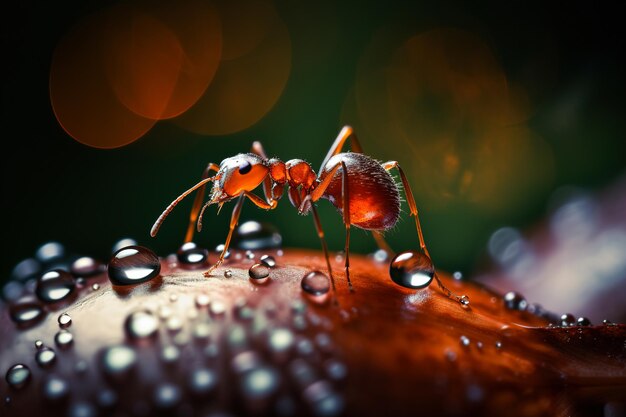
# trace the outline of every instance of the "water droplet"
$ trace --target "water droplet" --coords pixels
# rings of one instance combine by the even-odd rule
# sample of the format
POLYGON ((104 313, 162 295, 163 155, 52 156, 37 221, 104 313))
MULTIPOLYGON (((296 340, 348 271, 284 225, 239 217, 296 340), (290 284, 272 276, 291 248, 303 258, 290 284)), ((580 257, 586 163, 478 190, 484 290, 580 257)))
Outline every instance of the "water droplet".
POLYGON ((256 400, 270 397, 277 391, 280 383, 280 375, 274 368, 262 365, 247 372, 241 377, 241 390, 244 396, 248 399, 256 400))
POLYGON ((478 342, 477 340, 476 345, 478 349, 482 349, 484 345, 483 346, 483 342, 479 341, 478 342))
POLYGON ((77 361, 74 367, 75 372, 78 374, 83 374, 87 371, 88 367, 87 361, 83 360, 78 360, 80 361, 77 361))
POLYGON ((461 335, 459 340, 461 345, 466 347, 470 345, 470 340, 467 336, 463 335, 461 335))
POLYGON ((2 295, 1 293, 3 299, 10 302, 15 301, 21 297, 24 293, 24 284, 20 282, 16 281, 8 281, 2 288, 2 295))
POLYGON ((225 314, 226 310, 226 304, 223 302, 219 300, 215 300, 211 302, 210 309, 210 313, 214 316, 220 316, 225 314))
POLYGON ((496 341, 495 344, 496 349, 500 350, 502 347, 502 342, 500 341, 496 341))
POLYGON ((182 398, 182 392, 180 388, 176 385, 171 383, 162 383, 157 386, 154 391, 153 398, 154 403, 157 408, 166 409, 170 409, 176 407, 180 402, 182 398))
POLYGON ((66 348, 70 347, 73 343, 73 334, 66 330, 61 330, 55 334, 55 344, 61 348, 66 348))
POLYGON ((246 258, 250 260, 254 259, 255 258, 255 254, 251 251, 249 250, 248 249, 245 253, 246 258))
POLYGON ((36 339, 35 344, 36 349, 40 349, 44 347, 44 344, 42 340, 37 340, 36 339))
POLYGON ((177 346, 173 345, 167 345, 162 348, 160 354, 162 361, 168 364, 174 363, 178 361, 181 355, 181 351, 177 346))
POLYGON ((291 304, 291 309, 294 314, 303 314, 305 313, 307 309, 307 305, 304 301, 300 299, 295 299, 291 304))
POLYGON ((286 328, 275 328, 270 331, 268 337, 268 345, 271 351, 276 355, 284 355, 288 353, 291 348, 294 344, 295 340, 294 334, 290 330, 286 328))
POLYGON ((225 270, 224 273, 224 277, 227 278, 231 278, 232 276, 233 275, 231 270, 225 270))
POLYGON ((22 282, 26 281, 39 275, 41 271, 41 266, 40 262, 35 259, 31 258, 27 258, 19 262, 13 269, 11 273, 11 278, 22 282))
POLYGON ((260 223, 256 221, 248 221, 241 224, 235 231, 232 239, 233 247, 243 250, 254 250, 280 248, 282 244, 282 237, 278 231, 274 226, 267 223, 260 223))
POLYGON ((103 264, 91 257, 84 256, 77 259, 72 263, 70 267, 70 271, 74 276, 79 277, 87 277, 91 276, 96 275, 104 271, 105 268, 103 264))
POLYGON ((133 339, 141 339, 150 337, 156 335, 159 325, 159 323, 155 316, 148 310, 138 310, 128 315, 125 321, 125 328, 128 336, 133 339))
POLYGON ((95 407, 90 402, 80 401, 82 402, 77 402, 70 405, 67 412, 67 417, 97 417, 98 413, 95 407))
POLYGON ((182 320, 179 316, 175 315, 167 319, 166 323, 165 325, 168 331, 173 332, 177 332, 181 331, 183 327, 183 322, 182 320))
POLYGON ((14 389, 21 389, 27 386, 31 380, 32 374, 30 370, 27 365, 21 364, 17 364, 9 368, 6 374, 5 378, 9 386, 14 389))
POLYGON ((467 295, 463 295, 459 298, 459 302, 464 306, 468 306, 470 304, 470 300, 468 296, 467 295))
POLYGON ((176 302, 178 299, 178 294, 174 293, 173 293, 169 295, 169 301, 172 302, 176 302))
POLYGON ((177 258, 180 263, 186 265, 201 265, 205 264, 208 260, 208 250, 203 248, 198 247, 194 242, 186 242, 177 250, 176 255, 177 258))
POLYGON ((590 326, 591 324, 590 320, 588 318, 584 317, 579 317, 576 322, 577 325, 580 326, 590 326))
POLYGON ((392 259, 390 267, 390 278, 397 284, 404 287, 414 289, 418 289, 427 287, 433 279, 434 275, 434 267, 429 257, 418 251, 411 250, 409 251, 401 252, 392 259))
POLYGON ((200 368, 198 369, 194 369, 191 373, 188 380, 188 386, 192 394, 193 394, 199 397, 205 397, 215 391, 218 385, 218 381, 217 374, 213 370, 206 368, 200 368))
POLYGON ((114 390, 108 389, 99 392, 96 400, 99 407, 106 410, 111 410, 116 406, 118 399, 117 395, 114 390))
POLYGON ((512 291, 505 294, 503 298, 505 307, 511 310, 518 310, 522 311, 526 310, 528 306, 528 302, 526 300, 521 294, 512 291))
POLYGON ((270 269, 264 264, 257 263, 250 267, 249 272, 248 270, 249 277, 252 282, 256 284, 263 284, 267 282, 269 278, 270 269))
POLYGON ((204 340, 204 341, 208 340, 211 335, 212 330, 210 325, 207 323, 201 322, 203 323, 198 323, 194 326, 193 333, 194 337, 198 340, 204 340))
POLYGON ((463 274, 459 271, 455 271, 453 274, 453 278, 456 280, 462 280, 463 278, 463 274))
POLYGON ((311 407, 313 415, 320 417, 330 417, 339 415, 344 411, 345 402, 342 396, 335 392, 331 385, 328 381, 320 380, 307 387, 303 392, 303 397, 310 407, 311 407))
POLYGON ((613 325, 613 324, 610 320, 606 319, 604 319, 603 322, 604 325, 613 325))
POLYGON ((141 246, 130 246, 119 250, 114 254, 109 263, 108 268, 108 274, 111 281, 114 285, 131 285, 147 281, 157 276, 160 272, 161 267, 159 259, 156 254, 149 249, 141 246))
POLYGON ((388 262, 390 258, 390 254, 384 249, 378 249, 372 254, 373 260, 379 263, 384 263, 388 262))
POLYGON ((566 313, 567 314, 563 314, 560 318, 560 325, 563 327, 574 326, 576 323, 576 319, 572 314, 566 313))
POLYGON ((46 399, 53 402, 58 402, 64 400, 69 396, 70 390, 69 385, 67 381, 57 376, 50 376, 45 382, 43 386, 43 394, 46 399))
POLYGON ((303 338, 296 343, 296 348, 298 355, 304 356, 308 356, 314 353, 314 345, 309 339, 303 338))
POLYGON ((296 383, 299 387, 303 388, 309 385, 314 382, 317 377, 315 371, 309 363, 303 359, 299 358, 292 361, 288 366, 291 377, 296 383))
POLYGON ((75 284, 74 277, 66 271, 56 269, 44 273, 37 281, 35 292, 38 298, 42 301, 48 303, 53 303, 64 299, 71 295, 75 288, 75 284))
MULTIPOLYGON (((221 254, 224 249, 225 245, 223 244, 219 244, 215 249, 216 252, 220 254, 221 254)), ((231 253, 228 249, 224 254, 224 259, 228 259, 231 257, 231 253)))
POLYGON ((324 366, 326 373, 331 379, 336 380, 342 380, 346 378, 347 374, 347 366, 342 362, 338 360, 334 359, 330 359, 325 362, 324 366))
POLYGON ((38 351, 35 356, 37 364, 42 368, 48 368, 52 366, 56 361, 56 353, 50 348, 45 347, 38 351))
POLYGON ((111 346, 105 349, 102 355, 101 363, 103 372, 108 375, 114 377, 122 377, 128 374, 133 369, 136 364, 137 358, 137 354, 131 347, 123 345, 118 345, 114 346, 111 346))
POLYGON ((273 268, 276 266, 276 262, 274 257, 270 255, 265 254, 260 257, 261 264, 262 263, 271 268, 273 268))
POLYGON ((57 320, 60 327, 64 328, 70 326, 72 322, 72 320, 71 316, 67 313, 64 313, 60 315, 57 320))
POLYGON ((301 281, 301 287, 303 292, 312 300, 319 303, 322 303, 326 301, 331 287, 331 282, 327 275, 319 271, 311 271, 304 275, 301 281))
POLYGON ((331 352, 333 348, 333 344, 332 340, 328 334, 326 333, 318 333, 315 337, 315 342, 320 349, 325 352, 331 352))
POLYGON ((38 260, 44 263, 48 263, 63 257, 65 254, 65 249, 63 245, 57 242, 49 242, 44 244, 37 249, 35 255, 38 260))
POLYGON ((251 370, 261 365, 261 359, 259 353, 255 351, 244 351, 234 356, 231 362, 231 367, 233 371, 237 374, 242 374, 251 370))
POLYGON ((201 294, 196 295, 195 300, 195 305, 199 308, 205 308, 209 306, 210 302, 210 297, 206 294, 203 293, 201 294))
POLYGON ((456 361, 457 357, 457 356, 456 352, 450 349, 446 349, 445 353, 444 354, 445 358, 450 362, 452 362, 456 361))
POLYGON ((91 289, 94 291, 96 291, 100 289, 100 285, 98 283, 94 283, 93 285, 92 283, 91 289))

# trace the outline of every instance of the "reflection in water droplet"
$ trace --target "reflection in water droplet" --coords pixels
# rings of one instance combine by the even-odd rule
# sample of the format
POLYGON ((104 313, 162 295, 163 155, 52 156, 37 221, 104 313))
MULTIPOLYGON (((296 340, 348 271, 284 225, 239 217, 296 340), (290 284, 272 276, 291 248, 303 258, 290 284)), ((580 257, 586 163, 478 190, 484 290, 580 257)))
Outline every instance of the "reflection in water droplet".
POLYGON ((522 295, 512 291, 505 294, 503 300, 504 298, 504 304, 507 309, 523 311, 527 309, 528 305, 527 301, 522 295))
POLYGON ((159 323, 155 316, 149 310, 139 310, 128 315, 125 321, 125 329, 128 336, 133 339, 147 338, 155 335, 159 327, 159 323))
POLYGON ((345 404, 343 397, 334 391, 331 385, 327 381, 321 380, 312 384, 305 389, 302 396, 311 408, 313 415, 321 417, 328 417, 340 415, 343 411, 345 404))
POLYGON ((250 267, 248 273, 251 281, 256 284, 263 284, 267 282, 269 278, 270 269, 264 264, 257 263, 250 267))
POLYGON ((304 359, 299 358, 292 361, 291 362, 288 367, 291 377, 296 383, 300 388, 304 388, 314 382, 317 377, 316 373, 312 366, 304 359))
POLYGON ((57 242, 49 242, 44 244, 37 249, 35 255, 38 260, 44 263, 48 263, 63 257, 65 254, 65 249, 63 245, 57 242))
POLYGON ((68 272, 56 269, 47 272, 38 278, 35 291, 38 298, 42 301, 48 303, 53 303, 64 299, 71 295, 75 288, 75 284, 74 277, 68 272))
POLYGON ((577 325, 580 326, 587 326, 591 325, 591 323, 589 319, 585 317, 579 317, 576 322, 577 325))
POLYGON ((160 272, 161 267, 159 259, 154 252, 147 248, 140 246, 130 246, 117 251, 111 259, 108 266, 108 272, 109 278, 114 285, 130 285, 135 284, 149 280, 157 276, 160 272))
POLYGON ((79 277, 87 277, 95 275, 103 272, 105 268, 103 264, 91 257, 85 256, 77 259, 71 264, 70 271, 74 276, 79 277))
POLYGON ((254 221, 248 221, 241 224, 235 231, 232 239, 233 247, 243 250, 254 250, 280 248, 282 244, 282 237, 276 228, 272 225, 265 223, 261 223, 254 221))
POLYGON ((137 246, 138 242, 135 240, 131 238, 123 238, 116 242, 113 246, 111 251, 111 255, 126 247, 133 246, 137 246))
POLYGON ((56 353, 50 348, 45 347, 38 351, 35 356, 37 364, 42 368, 48 368, 52 366, 56 361, 56 353))
POLYGON ((104 373, 110 376, 124 376, 134 368, 137 360, 137 354, 131 347, 123 345, 115 345, 117 346, 112 346, 105 349, 102 355, 101 365, 104 373))
POLYGON ((70 347, 73 343, 73 334, 66 330, 61 330, 55 334, 55 344, 61 348, 66 348, 70 347))
POLYGON ((43 394, 46 399, 53 402, 61 401, 67 398, 70 392, 70 388, 67 381, 57 376, 50 376, 45 382, 43 386, 43 394))
POLYGON ((330 279, 323 273, 319 271, 311 271, 304 275, 301 281, 301 285, 302 291, 306 294, 309 299, 318 303, 322 303, 326 301, 331 287, 330 279))
POLYGON ((467 336, 463 335, 461 335, 459 340, 461 345, 466 347, 470 345, 470 340, 467 336))
POLYGON ((273 268, 276 266, 276 262, 274 257, 270 255, 265 254, 260 257, 261 264, 262 263, 271 268, 273 268))
POLYGON ((206 368, 193 369, 189 377, 188 384, 191 393, 199 397, 204 397, 212 393, 217 387, 218 383, 217 374, 213 370, 206 368))
POLYGON ((224 273, 224 277, 227 278, 231 278, 232 276, 233 275, 231 270, 225 270, 224 273))
POLYGON ((30 370, 27 365, 21 364, 17 364, 9 368, 6 374, 5 378, 9 386, 14 389, 21 389, 25 387, 29 384, 32 375, 30 370))
POLYGON ((64 328, 70 326, 72 322, 72 320, 71 316, 67 313, 62 313, 64 314, 59 315, 57 319, 57 321, 60 327, 64 328))
POLYGON ((178 316, 174 315, 167 319, 165 325, 168 331, 173 332, 173 333, 181 331, 183 327, 183 323, 182 319, 178 316))
POLYGON ((157 386, 154 391, 153 398, 154 403, 157 408, 166 409, 170 409, 176 407, 179 403, 181 401, 182 395, 181 389, 176 385, 171 383, 162 383, 157 386))
POLYGON ((390 267, 390 277, 395 283, 404 287, 415 289, 423 288, 429 285, 433 279, 434 275, 434 267, 432 262, 428 256, 418 251, 411 250, 409 251, 401 252, 392 259, 390 267))
POLYGON ((202 265, 206 263, 208 259, 209 254, 207 249, 201 248, 197 246, 194 242, 186 242, 178 249, 176 255, 178 260, 181 264, 188 265, 202 265))

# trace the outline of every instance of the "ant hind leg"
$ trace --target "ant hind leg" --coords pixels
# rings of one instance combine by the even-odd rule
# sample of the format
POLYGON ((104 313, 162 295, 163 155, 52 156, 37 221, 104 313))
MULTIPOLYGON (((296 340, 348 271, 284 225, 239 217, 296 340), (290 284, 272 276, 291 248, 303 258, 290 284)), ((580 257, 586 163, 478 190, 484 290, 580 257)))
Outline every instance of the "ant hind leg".
MULTIPOLYGON (((186 233, 184 243, 191 242, 195 231, 196 224, 202 205, 206 189, 206 185, 203 185, 198 191, 194 200, 190 214, 189 222, 186 233)), ((203 172, 202 176, 202 180, 207 179, 211 171, 219 172, 219 166, 214 163, 209 163, 203 172)))

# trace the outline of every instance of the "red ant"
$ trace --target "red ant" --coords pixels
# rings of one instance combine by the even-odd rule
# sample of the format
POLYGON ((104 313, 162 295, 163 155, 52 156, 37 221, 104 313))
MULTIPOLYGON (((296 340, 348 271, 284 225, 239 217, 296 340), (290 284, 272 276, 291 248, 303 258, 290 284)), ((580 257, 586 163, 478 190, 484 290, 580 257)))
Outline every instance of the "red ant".
MULTIPOLYGON (((212 204, 216 204, 221 208, 225 202, 237 199, 231 218, 229 232, 218 260, 204 275, 209 277, 213 270, 222 264, 246 198, 262 209, 268 210, 275 209, 286 187, 291 204, 302 214, 312 212, 316 229, 321 242, 334 292, 335 286, 328 254, 328 249, 319 217, 314 204, 321 198, 326 198, 342 213, 346 231, 345 252, 345 272, 350 291, 352 287, 349 272, 349 257, 350 227, 354 226, 371 231, 379 246, 392 254, 381 233, 391 228, 398 222, 400 211, 400 198, 398 186, 388 171, 395 168, 399 172, 411 214, 415 219, 421 250, 430 258, 424 240, 414 197, 405 174, 397 161, 389 161, 382 164, 362 153, 362 148, 351 126, 345 126, 340 132, 323 161, 317 176, 308 162, 296 158, 285 162, 275 158, 268 158, 260 142, 255 141, 252 146, 252 153, 241 154, 225 159, 219 166, 210 162, 203 173, 202 180, 174 200, 157 219, 151 230, 151 237, 155 236, 164 220, 179 202, 194 191, 199 189, 191 211, 185 242, 192 241, 196 221, 198 232, 202 227, 202 219, 205 209, 212 204), (202 206, 206 185, 213 181, 212 197, 202 206), (262 182, 265 200, 252 193, 262 182), (342 153, 343 146, 349 138, 352 152, 342 153), (218 172, 214 177, 208 177, 211 171, 218 172)), ((435 274, 435 280, 448 297, 461 298, 452 294, 435 274)))

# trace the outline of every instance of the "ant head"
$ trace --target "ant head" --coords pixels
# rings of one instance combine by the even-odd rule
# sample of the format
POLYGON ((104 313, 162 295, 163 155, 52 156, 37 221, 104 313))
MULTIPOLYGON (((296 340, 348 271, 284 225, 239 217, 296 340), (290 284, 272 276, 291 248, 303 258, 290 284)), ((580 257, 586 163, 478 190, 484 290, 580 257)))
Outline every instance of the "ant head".
POLYGON ((241 154, 225 159, 221 162, 219 171, 216 175, 212 190, 211 203, 221 203, 229 200, 239 195, 244 191, 251 191, 260 185, 269 173, 269 168, 266 161, 258 155, 252 154, 241 154))

